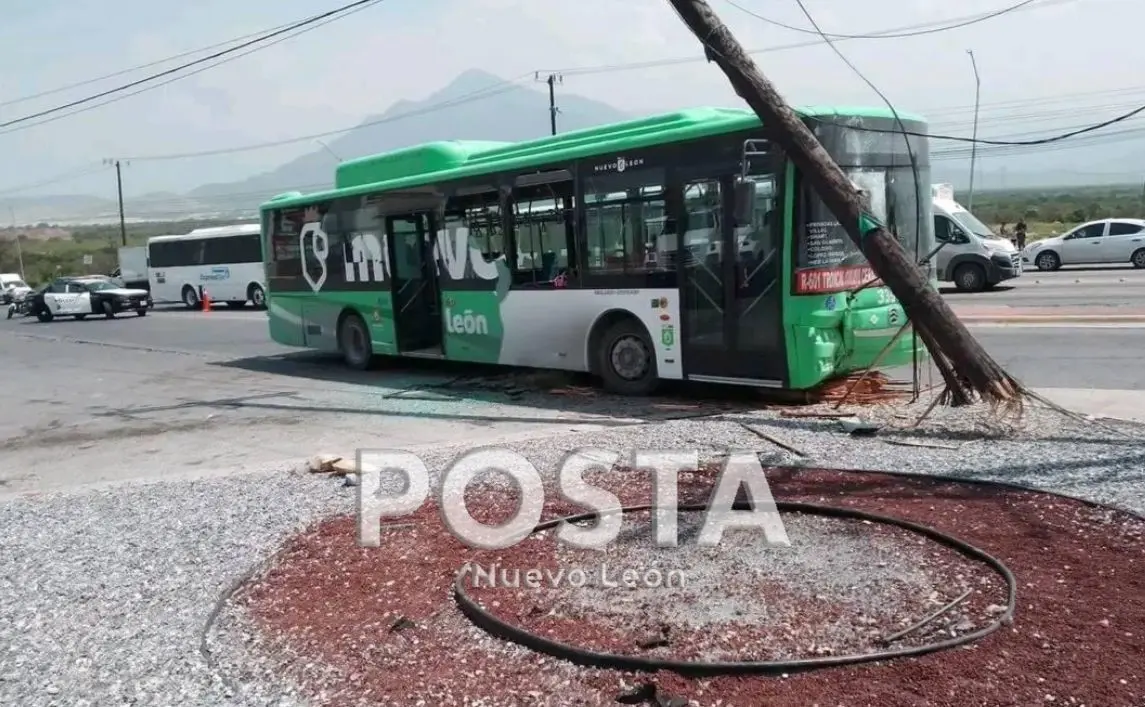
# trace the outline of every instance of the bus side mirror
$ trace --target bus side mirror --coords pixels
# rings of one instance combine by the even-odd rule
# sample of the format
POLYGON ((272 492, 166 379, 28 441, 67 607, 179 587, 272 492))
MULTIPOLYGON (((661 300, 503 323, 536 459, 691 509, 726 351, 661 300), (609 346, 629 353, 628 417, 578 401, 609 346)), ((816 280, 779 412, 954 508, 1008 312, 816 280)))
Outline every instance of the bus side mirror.
POLYGON ((754 222, 756 189, 755 183, 750 181, 745 181, 737 184, 735 188, 735 216, 737 225, 746 225, 754 222))

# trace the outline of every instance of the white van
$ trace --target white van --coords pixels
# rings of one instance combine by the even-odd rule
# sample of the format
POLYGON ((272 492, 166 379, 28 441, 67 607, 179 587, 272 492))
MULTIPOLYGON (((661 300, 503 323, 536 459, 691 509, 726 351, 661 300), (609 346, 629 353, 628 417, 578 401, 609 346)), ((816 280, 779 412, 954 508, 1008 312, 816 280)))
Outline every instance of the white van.
POLYGON ((961 291, 974 292, 986 290, 1006 280, 1018 277, 1022 274, 1022 257, 1011 241, 994 233, 976 217, 954 200, 952 184, 932 185, 933 220, 936 244, 945 244, 934 258, 938 280, 952 283, 961 291))
POLYGON ((0 303, 5 304, 9 304, 32 290, 24 281, 20 274, 14 273, 4 273, 0 275, 0 303))

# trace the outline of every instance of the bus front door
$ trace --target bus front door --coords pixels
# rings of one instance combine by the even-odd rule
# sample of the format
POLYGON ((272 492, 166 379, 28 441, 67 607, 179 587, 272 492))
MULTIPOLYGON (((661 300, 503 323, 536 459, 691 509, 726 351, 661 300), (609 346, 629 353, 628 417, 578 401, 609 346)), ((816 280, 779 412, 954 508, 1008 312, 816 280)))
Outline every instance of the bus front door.
POLYGON ((400 354, 442 357, 442 322, 437 274, 432 255, 432 236, 435 216, 431 213, 419 213, 408 216, 388 217, 386 221, 390 261, 393 265, 392 287, 394 320, 398 350, 400 354))
POLYGON ((760 189, 760 177, 752 177, 750 185, 738 175, 727 175, 720 178, 694 181, 684 185, 683 213, 684 237, 680 239, 682 340, 683 365, 686 379, 704 382, 783 388, 788 375, 782 320, 782 294, 779 276, 781 231, 772 215, 778 212, 767 189, 760 189), (754 200, 751 208, 736 208, 737 201, 754 200))

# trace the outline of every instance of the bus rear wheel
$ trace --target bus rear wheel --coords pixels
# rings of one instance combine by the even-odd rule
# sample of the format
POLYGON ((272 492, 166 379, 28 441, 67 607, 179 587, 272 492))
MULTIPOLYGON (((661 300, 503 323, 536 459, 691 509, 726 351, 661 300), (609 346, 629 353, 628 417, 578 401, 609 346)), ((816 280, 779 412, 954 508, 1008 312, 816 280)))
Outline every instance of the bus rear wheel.
POLYGON ((260 310, 266 308, 266 299, 265 292, 261 286, 257 284, 252 284, 248 289, 248 298, 252 303, 255 308, 260 310))
POLYGON ((603 334, 598 353, 598 367, 605 389, 616 394, 635 396, 652 394, 659 385, 654 348, 643 326, 633 318, 626 318, 611 325, 603 334))
POLYGON ((338 325, 338 334, 337 338, 340 352, 347 366, 355 370, 368 370, 373 360, 373 355, 369 332, 362 318, 356 314, 347 314, 338 325))
POLYGON ((185 286, 182 292, 182 301, 188 308, 193 310, 198 308, 199 304, 199 299, 197 294, 192 286, 185 286))

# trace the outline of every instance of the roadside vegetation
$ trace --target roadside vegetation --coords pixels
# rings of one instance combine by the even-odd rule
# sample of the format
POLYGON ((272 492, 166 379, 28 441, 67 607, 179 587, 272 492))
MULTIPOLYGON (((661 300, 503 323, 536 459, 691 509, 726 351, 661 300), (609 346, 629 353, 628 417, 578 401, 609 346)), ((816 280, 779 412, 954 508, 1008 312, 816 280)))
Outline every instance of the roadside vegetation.
MULTIPOLYGON (((979 219, 997 230, 1004 224, 1010 233, 1018 219, 1026 220, 1030 241, 1061 234, 1086 221, 1107 217, 1145 218, 1145 186, 1141 185, 1061 188, 1044 188, 1017 190, 976 192, 972 209, 979 219)), ((966 191, 954 193, 959 202, 968 207, 966 191)))
MULTIPOLYGON (((36 286, 57 276, 84 274, 108 274, 118 267, 118 249, 123 244, 120 227, 116 224, 51 228, 53 237, 21 237, 20 242, 23 258, 25 276, 29 285, 36 286), (85 265, 84 256, 91 256, 91 264, 85 265)), ((193 221, 136 223, 127 225, 127 246, 145 245, 148 239, 155 236, 186 233, 196 228, 224 225, 235 222, 230 220, 193 221)), ((19 254, 17 250, 15 236, 30 231, 40 233, 48 231, 48 224, 40 224, 32 229, 16 228, 0 228, 0 273, 19 272, 19 254)))
MULTIPOLYGON (((1105 217, 1145 217, 1145 188, 1139 185, 1073 188, 1045 188, 979 192, 974 195, 973 210, 981 220, 998 231, 1004 223, 1010 233, 1018 219, 1025 219, 1029 229, 1029 240, 1036 240, 1065 232, 1082 222, 1105 217)), ((20 268, 15 239, 16 234, 36 233, 37 237, 25 235, 21 238, 25 274, 30 284, 36 285, 58 275, 100 273, 109 273, 117 267, 117 249, 122 244, 119 225, 101 225, 70 227, 52 227, 47 223, 31 228, 0 228, 0 272, 18 272, 20 268), (84 265, 84 256, 91 256, 91 265, 84 265)), ((185 233, 195 228, 222 225, 233 221, 204 221, 158 222, 129 224, 127 228, 128 245, 143 245, 151 236, 185 233)), ((964 206, 968 206, 966 193, 962 191, 955 194, 964 206)))

